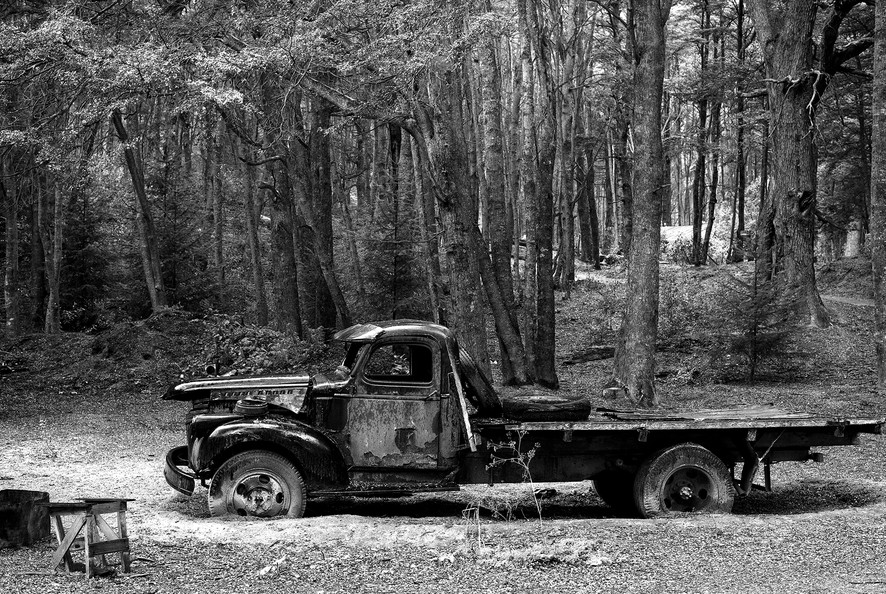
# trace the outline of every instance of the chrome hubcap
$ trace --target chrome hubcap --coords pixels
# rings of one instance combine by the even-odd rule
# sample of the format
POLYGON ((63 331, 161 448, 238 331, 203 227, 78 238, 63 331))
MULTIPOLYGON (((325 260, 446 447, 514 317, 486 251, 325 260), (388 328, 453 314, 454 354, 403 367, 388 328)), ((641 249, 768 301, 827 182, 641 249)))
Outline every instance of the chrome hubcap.
POLYGON ((661 502, 664 509, 677 512, 691 512, 704 510, 713 503, 711 496, 714 488, 713 479, 707 472, 694 467, 676 469, 664 483, 661 492, 661 502))
POLYGON ((268 473, 255 473, 241 478, 232 491, 232 506, 236 514, 243 516, 250 516, 269 517, 279 515, 286 512, 288 505, 286 490, 282 481, 277 477, 268 473))

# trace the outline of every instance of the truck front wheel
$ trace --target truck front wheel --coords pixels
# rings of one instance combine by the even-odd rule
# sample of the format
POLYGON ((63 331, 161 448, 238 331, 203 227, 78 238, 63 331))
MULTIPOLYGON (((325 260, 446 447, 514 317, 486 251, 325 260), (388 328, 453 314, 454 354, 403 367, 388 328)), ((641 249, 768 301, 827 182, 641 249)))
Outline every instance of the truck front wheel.
POLYGON ((234 455, 221 465, 212 478, 208 495, 209 508, 212 516, 235 514, 243 516, 268 517, 280 516, 297 518, 303 515, 306 502, 306 490, 304 481, 298 469, 288 460, 279 454, 262 450, 253 450, 234 455))
POLYGON ((666 448, 656 453, 641 465, 635 478, 633 491, 634 501, 641 516, 647 518, 678 512, 714 513, 719 512, 728 513, 732 509, 735 493, 730 474, 726 466, 715 454, 698 444, 686 443, 666 448))

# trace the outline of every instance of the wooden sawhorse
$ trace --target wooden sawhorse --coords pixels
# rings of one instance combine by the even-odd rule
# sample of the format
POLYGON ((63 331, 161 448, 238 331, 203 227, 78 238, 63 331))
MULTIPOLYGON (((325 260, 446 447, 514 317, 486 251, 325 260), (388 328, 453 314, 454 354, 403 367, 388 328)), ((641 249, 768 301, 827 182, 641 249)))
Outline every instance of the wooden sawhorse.
POLYGON ((130 573, 130 550, 125 516, 129 499, 84 499, 79 502, 53 503, 43 504, 47 509, 59 544, 52 558, 51 567, 56 568, 63 562, 67 572, 78 571, 70 554, 83 550, 86 578, 92 577, 96 572, 92 559, 99 556, 104 564, 104 555, 119 552, 124 573, 130 573), (116 530, 101 516, 115 513, 117 517, 116 530), (66 532, 62 521, 63 516, 73 516, 73 523, 66 532))

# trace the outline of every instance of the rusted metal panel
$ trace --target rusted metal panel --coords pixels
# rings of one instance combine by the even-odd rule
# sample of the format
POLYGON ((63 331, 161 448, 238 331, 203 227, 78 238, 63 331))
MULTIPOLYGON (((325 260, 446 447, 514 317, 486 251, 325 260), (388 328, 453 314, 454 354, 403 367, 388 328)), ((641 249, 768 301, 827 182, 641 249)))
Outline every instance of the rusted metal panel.
POLYGON ((348 402, 349 449, 354 464, 360 466, 375 466, 421 468, 434 468, 438 466, 440 431, 440 396, 433 400, 415 400, 392 397, 388 398, 354 396, 348 402))

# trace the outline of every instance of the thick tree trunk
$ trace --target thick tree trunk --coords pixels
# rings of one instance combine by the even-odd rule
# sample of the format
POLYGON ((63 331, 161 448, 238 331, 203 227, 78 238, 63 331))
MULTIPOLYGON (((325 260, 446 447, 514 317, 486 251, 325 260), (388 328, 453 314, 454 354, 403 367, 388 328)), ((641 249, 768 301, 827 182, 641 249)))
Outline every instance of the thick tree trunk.
POLYGON ((123 146, 124 156, 136 196, 137 224, 140 236, 140 249, 144 274, 153 312, 158 311, 167 305, 167 296, 162 274, 161 263, 151 208, 146 192, 144 176, 140 159, 131 143, 123 121, 122 115, 119 110, 114 110, 112 114, 112 120, 118 137, 123 146))
POLYGON ((264 146, 273 157, 265 163, 267 174, 267 183, 263 183, 260 187, 270 192, 272 297, 274 326, 282 332, 293 333, 300 338, 304 337, 301 306, 299 292, 299 278, 301 274, 297 256, 300 246, 294 200, 288 162, 287 145, 282 135, 284 127, 284 115, 276 86, 269 75, 262 75, 261 87, 264 116, 261 126, 264 132, 264 146))
POLYGON ((433 129, 422 130, 427 140, 429 169, 435 173, 436 192, 440 210, 444 247, 448 265, 450 296, 447 320, 458 337, 460 344, 470 352, 487 375, 490 370, 487 346, 483 302, 477 290, 481 282, 477 253, 481 249, 471 228, 476 226, 477 212, 470 195, 472 185, 469 177, 468 156, 464 133, 463 94, 461 72, 450 70, 433 74, 430 81, 431 103, 436 107, 433 117, 433 129))
POLYGON ((876 6, 875 49, 873 72, 872 113, 871 193, 870 236, 869 241, 871 249, 874 286, 875 314, 875 337, 878 383, 880 388, 886 388, 886 2, 878 2, 876 6))
MULTIPOLYGON (((252 275, 253 289, 255 296, 255 321, 258 326, 268 326, 269 314, 264 268, 261 255, 261 245, 259 239, 258 231, 261 212, 256 202, 256 173, 253 165, 245 164, 246 184, 244 198, 244 216, 246 220, 247 239, 250 253, 250 267, 252 275)), ((248 161, 255 162, 254 154, 248 161)))
POLYGON ((669 11, 669 2, 658 0, 631 0, 635 20, 634 113, 635 152, 634 186, 635 196, 633 233, 628 258, 627 293, 625 315, 617 344, 614 371, 616 381, 625 388, 631 400, 645 406, 655 406, 658 402, 654 387, 655 355, 658 321, 659 260, 662 196, 665 187, 661 127, 661 103, 663 90, 665 47, 665 26, 669 11))
MULTIPOLYGON (((813 33, 818 5, 804 0, 790 0, 782 7, 774 7, 766 0, 753 0, 750 4, 757 31, 764 48, 773 154, 771 198, 774 205, 775 235, 774 257, 779 269, 784 271, 787 286, 801 292, 813 326, 823 327, 829 325, 830 319, 817 291, 814 266, 815 215, 817 188, 817 158, 815 142, 815 108, 832 74, 836 71, 836 60, 833 56, 834 44, 843 12, 837 18, 832 15, 823 33, 821 66, 815 64, 813 33)), ((844 2, 846 11, 858 2, 844 2)))
POLYGON ((555 118, 555 101, 556 91, 550 61, 549 40, 543 35, 539 20, 540 0, 532 0, 527 3, 521 16, 535 55, 540 82, 537 98, 541 118, 538 123, 537 138, 537 161, 536 210, 535 215, 537 255, 536 270, 536 300, 537 325, 535 337, 534 367, 536 383, 556 389, 559 385, 555 367, 555 336, 553 258, 553 242, 554 172, 557 142, 557 122, 555 118))

